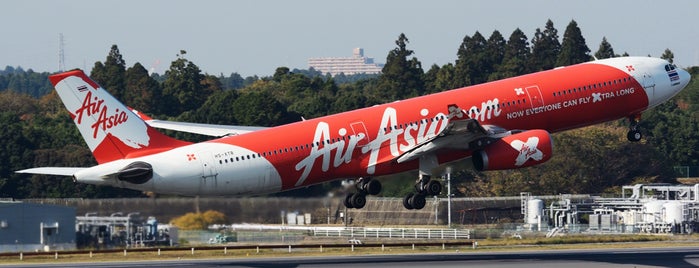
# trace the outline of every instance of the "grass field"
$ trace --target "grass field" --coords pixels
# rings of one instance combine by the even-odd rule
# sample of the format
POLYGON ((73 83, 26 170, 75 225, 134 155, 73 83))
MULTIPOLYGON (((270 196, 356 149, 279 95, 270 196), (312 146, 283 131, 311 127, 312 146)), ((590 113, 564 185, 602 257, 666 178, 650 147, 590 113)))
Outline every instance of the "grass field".
POLYGON ((557 238, 539 238, 521 239, 513 238, 477 240, 477 247, 467 246, 423 246, 365 247, 348 245, 338 248, 295 248, 281 247, 274 249, 247 249, 197 248, 193 250, 189 248, 161 250, 154 248, 147 251, 125 251, 121 250, 101 253, 85 251, 79 252, 60 252, 47 255, 23 255, 21 261, 19 254, 0 257, 0 265, 18 263, 50 263, 93 262, 110 262, 156 260, 175 260, 205 258, 209 259, 218 258, 278 257, 299 256, 357 255, 426 253, 504 251, 531 250, 578 249, 597 248, 625 248, 658 247, 699 246, 699 236, 633 235, 585 236, 568 236, 557 238))

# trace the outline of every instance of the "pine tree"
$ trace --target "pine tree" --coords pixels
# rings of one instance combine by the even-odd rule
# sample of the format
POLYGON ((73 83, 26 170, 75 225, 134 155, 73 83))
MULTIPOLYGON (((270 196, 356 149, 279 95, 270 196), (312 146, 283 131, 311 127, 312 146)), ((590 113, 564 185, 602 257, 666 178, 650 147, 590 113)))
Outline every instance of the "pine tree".
POLYGON ((457 87, 479 84, 487 81, 487 77, 492 71, 492 66, 489 59, 487 46, 487 42, 483 36, 477 31, 473 36, 474 37, 465 36, 462 43, 459 48, 457 54, 458 57, 456 61, 455 67, 457 87))
POLYGON ((589 54, 590 50, 587 46, 583 37, 581 31, 576 22, 573 19, 566 28, 561 46, 561 50, 556 62, 556 66, 566 66, 586 62, 590 60, 589 54))
POLYGON ((123 102, 137 110, 149 114, 160 114, 161 107, 160 102, 162 91, 159 83, 149 76, 147 69, 139 63, 135 63, 134 66, 126 70, 125 76, 126 82, 126 89, 124 93, 123 102))
POLYGON ((386 62, 382 70, 382 75, 379 84, 379 90, 380 102, 392 101, 409 97, 418 96, 424 92, 424 83, 422 79, 424 72, 421 66, 421 62, 416 57, 408 58, 415 53, 411 50, 407 49, 407 45, 410 41, 402 32, 396 42, 397 47, 390 51, 387 57, 386 62))
POLYGON ((600 44, 598 51, 594 54, 597 59, 603 59, 615 57, 614 51, 610 43, 607 41, 606 37, 602 37, 604 38, 600 44))
POLYGON ((546 23, 544 31, 542 32, 537 28, 534 36, 531 41, 532 47, 531 67, 532 71, 538 71, 552 69, 557 65, 555 64, 561 49, 561 45, 558 39, 557 29, 554 28, 553 22, 549 19, 546 23))
POLYGON ((510 35, 507 45, 504 58, 503 63, 500 67, 496 76, 491 76, 491 80, 495 80, 525 74, 529 72, 528 64, 531 54, 527 36, 518 28, 510 35))
POLYGON ((674 53, 668 48, 666 48, 664 52, 661 57, 661 58, 666 60, 672 64, 674 61, 674 53))
POLYGON ((116 98, 122 100, 126 86, 125 79, 125 69, 126 71, 125 62, 119 51, 118 47, 115 43, 111 48, 109 53, 104 63, 96 62, 91 72, 90 77, 94 80, 101 86, 107 90, 116 98))
MULTIPOLYGON (((489 57, 489 68, 486 72, 489 78, 493 73, 497 71, 499 67, 503 62, 504 57, 506 52, 507 42, 499 31, 494 30, 487 42, 487 53, 489 57)), ((487 79, 491 82, 493 80, 487 79)))

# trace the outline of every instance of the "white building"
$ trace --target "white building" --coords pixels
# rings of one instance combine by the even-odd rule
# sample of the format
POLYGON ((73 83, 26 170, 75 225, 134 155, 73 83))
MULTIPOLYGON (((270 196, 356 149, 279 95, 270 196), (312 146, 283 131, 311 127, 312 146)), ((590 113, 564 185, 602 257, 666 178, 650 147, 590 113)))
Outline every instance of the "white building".
POLYGON ((335 57, 313 58, 309 58, 308 63, 309 67, 321 72, 324 74, 329 73, 333 76, 343 73, 346 75, 363 74, 377 74, 381 73, 384 64, 375 64, 373 58, 364 57, 363 48, 354 48, 352 57, 335 57))

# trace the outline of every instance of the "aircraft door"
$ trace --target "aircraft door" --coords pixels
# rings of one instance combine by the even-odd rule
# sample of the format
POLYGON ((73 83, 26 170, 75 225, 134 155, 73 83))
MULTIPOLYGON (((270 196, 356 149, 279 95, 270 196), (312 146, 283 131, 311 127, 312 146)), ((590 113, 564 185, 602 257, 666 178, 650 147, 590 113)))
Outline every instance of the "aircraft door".
POLYGON ((635 76, 635 78, 643 87, 649 97, 654 97, 655 89, 656 84, 652 76, 648 73, 642 73, 644 74, 635 76))
POLYGON ((533 109, 537 107, 541 107, 545 105, 544 104, 543 97, 539 88, 537 85, 532 85, 534 86, 529 86, 525 88, 527 95, 528 95, 532 110, 533 109))
POLYGON ((202 169, 201 178, 199 184, 199 194, 206 194, 216 190, 217 186, 217 176, 218 174, 215 167, 213 163, 213 155, 209 152, 201 152, 192 155, 199 163, 202 169))
POLYGON ((358 136, 363 135, 363 137, 357 144, 357 146, 362 147, 368 144, 370 141, 369 137, 368 132, 363 122, 359 121, 350 124, 353 136, 358 136))

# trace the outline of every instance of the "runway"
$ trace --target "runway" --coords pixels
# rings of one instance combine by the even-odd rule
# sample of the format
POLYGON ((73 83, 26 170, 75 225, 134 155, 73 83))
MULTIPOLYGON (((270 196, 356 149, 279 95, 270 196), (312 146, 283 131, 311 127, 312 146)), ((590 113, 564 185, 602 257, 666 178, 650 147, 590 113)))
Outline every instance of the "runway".
POLYGON ((89 267, 112 268, 141 267, 146 266, 154 268, 164 267, 233 267, 256 268, 270 267, 274 268, 289 267, 378 267, 387 268, 398 267, 402 268, 411 267, 535 267, 539 268, 570 267, 699 267, 699 247, 674 247, 672 248, 646 248, 575 250, 516 251, 508 252, 473 252, 426 254, 378 255, 331 256, 309 257, 249 258, 207 259, 187 259, 163 261, 114 262, 102 263, 20 264, 11 267, 89 267))

